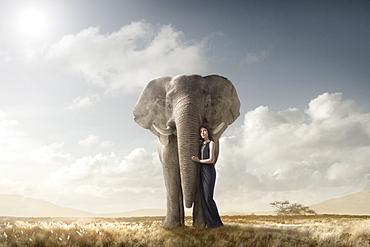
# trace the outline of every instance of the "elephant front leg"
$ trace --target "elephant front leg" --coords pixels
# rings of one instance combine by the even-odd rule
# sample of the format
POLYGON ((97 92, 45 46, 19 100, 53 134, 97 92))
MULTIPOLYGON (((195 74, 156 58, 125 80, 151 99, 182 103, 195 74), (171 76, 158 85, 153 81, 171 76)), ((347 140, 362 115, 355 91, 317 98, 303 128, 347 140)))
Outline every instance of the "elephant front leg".
POLYGON ((174 139, 177 137, 172 137, 167 147, 163 145, 159 142, 158 148, 160 156, 161 161, 163 166, 163 172, 167 195, 167 209, 166 218, 163 224, 163 227, 168 228, 173 228, 185 225, 184 224, 184 208, 182 191, 181 184, 180 172, 177 147, 177 141, 172 139, 174 139))
MULTIPOLYGON (((184 215, 183 196, 181 191, 182 190, 177 188, 179 187, 174 187, 171 185, 167 186, 166 184, 167 192, 167 211, 165 220, 163 224, 164 229, 165 228, 169 228, 169 229, 178 227, 183 226, 184 226, 184 215), (173 188, 169 189, 169 187, 173 188)), ((176 186, 174 183, 173 185, 176 186)))

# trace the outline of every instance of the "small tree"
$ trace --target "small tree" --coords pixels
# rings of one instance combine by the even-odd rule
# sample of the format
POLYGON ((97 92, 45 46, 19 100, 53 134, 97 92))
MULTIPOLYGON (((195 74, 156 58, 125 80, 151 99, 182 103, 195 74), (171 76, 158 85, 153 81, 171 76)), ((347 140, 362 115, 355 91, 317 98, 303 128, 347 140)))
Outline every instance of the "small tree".
POLYGON ((276 211, 278 215, 312 215, 316 214, 316 212, 308 207, 301 204, 295 203, 292 204, 288 201, 276 201, 272 203, 269 204, 277 209, 276 210, 276 211))

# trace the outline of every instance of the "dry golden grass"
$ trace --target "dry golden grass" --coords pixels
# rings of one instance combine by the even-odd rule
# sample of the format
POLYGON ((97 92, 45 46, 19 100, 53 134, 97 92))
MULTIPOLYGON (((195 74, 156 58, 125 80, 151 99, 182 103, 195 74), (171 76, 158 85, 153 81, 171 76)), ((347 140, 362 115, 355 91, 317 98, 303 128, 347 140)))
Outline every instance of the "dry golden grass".
POLYGON ((191 218, 186 218, 186 223, 190 227, 183 227, 170 230, 163 229, 161 225, 165 217, 98 218, 22 218, 0 217, 0 246, 139 246, 246 246, 330 246, 353 246, 370 247, 370 216, 339 216, 327 215, 305 216, 292 216, 288 217, 278 216, 251 216, 223 216, 224 227, 216 229, 198 229, 191 226, 191 218))

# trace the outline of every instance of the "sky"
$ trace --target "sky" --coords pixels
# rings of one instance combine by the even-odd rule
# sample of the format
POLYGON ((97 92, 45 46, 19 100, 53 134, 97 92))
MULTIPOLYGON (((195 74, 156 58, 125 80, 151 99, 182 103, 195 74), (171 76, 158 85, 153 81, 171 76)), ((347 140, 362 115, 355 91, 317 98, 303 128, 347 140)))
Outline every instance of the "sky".
POLYGON ((42 199, 63 206, 96 213, 110 213, 152 208, 166 208, 165 189, 161 166, 157 151, 157 137, 134 122, 132 111, 145 84, 157 76, 175 76, 180 74, 221 75, 231 80, 237 90, 241 105, 240 116, 226 131, 220 140, 221 152, 216 166, 217 172, 215 199, 221 212, 254 212, 271 211, 270 202, 286 200, 311 205, 332 198, 370 189, 370 62, 369 1, 224 1, 108 0, 72 1, 2 0, 0 4, 0 194, 13 194, 42 199))

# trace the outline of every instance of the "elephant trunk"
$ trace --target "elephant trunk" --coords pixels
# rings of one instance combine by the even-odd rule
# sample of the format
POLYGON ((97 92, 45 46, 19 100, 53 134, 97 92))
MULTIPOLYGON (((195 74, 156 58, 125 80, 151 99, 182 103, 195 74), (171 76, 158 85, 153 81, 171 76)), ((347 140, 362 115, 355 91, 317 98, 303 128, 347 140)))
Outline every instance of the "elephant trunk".
POLYGON ((194 155, 198 155, 199 141, 199 136, 200 114, 199 105, 193 102, 197 100, 187 98, 181 101, 177 106, 175 118, 177 130, 178 145, 180 169, 181 182, 184 198, 186 208, 191 208, 195 198, 195 194, 199 177, 199 166, 190 159, 194 155))

